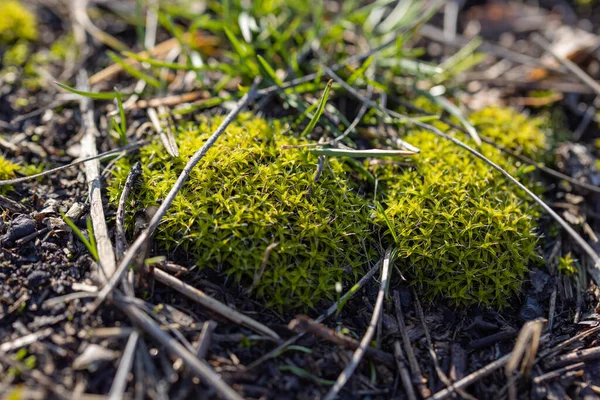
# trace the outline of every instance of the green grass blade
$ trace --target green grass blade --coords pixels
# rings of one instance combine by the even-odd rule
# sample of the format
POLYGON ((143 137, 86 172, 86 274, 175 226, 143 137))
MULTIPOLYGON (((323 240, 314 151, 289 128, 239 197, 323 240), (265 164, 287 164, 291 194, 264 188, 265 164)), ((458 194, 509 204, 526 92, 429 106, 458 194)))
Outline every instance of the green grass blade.
MULTIPOLYGON (((364 63, 357 69, 353 71, 352 75, 347 79, 348 84, 350 84, 350 85, 354 84, 357 79, 360 78, 368 79, 365 75, 365 74, 367 70, 373 62, 374 60, 374 56, 370 56, 370 57, 366 59, 364 63)), ((351 69, 352 68, 348 65, 347 64, 347 68, 351 69)))
POLYGON ((154 67, 171 69, 172 70, 192 71, 199 72, 208 70, 215 71, 219 71, 223 72, 227 74, 234 75, 236 71, 230 66, 224 64, 220 64, 213 66, 205 64, 201 66, 185 65, 176 63, 172 63, 154 59, 148 57, 142 56, 138 54, 126 51, 121 53, 124 56, 135 60, 141 62, 146 63, 154 67))
POLYGON ((240 57, 245 58, 249 55, 247 49, 247 47, 242 44, 228 27, 224 26, 224 31, 230 42, 234 50, 240 57))
POLYGON ((150 85, 156 88, 161 88, 162 86, 159 80, 145 73, 144 73, 128 64, 123 61, 118 55, 110 51, 106 53, 112 61, 118 64, 128 73, 135 78, 139 80, 143 80, 150 85))
POLYGON ((401 71, 405 71, 409 74, 416 75, 434 76, 436 75, 441 74, 445 71, 438 66, 437 66, 419 61, 404 58, 400 59, 383 59, 377 64, 384 67, 398 67, 401 71))
POLYGON ((259 63, 264 71, 265 71, 267 75, 273 82, 279 86, 283 86, 283 83, 277 76, 275 71, 271 66, 261 55, 257 55, 257 56, 259 63))
POLYGON ((323 379, 316 376, 301 368, 291 365, 283 365, 278 368, 282 371, 290 372, 300 377, 310 379, 320 384, 325 385, 332 385, 336 382, 329 380, 323 379))
POLYGON ((63 89, 75 94, 85 97, 93 99, 102 100, 112 100, 116 97, 116 93, 112 92, 91 92, 83 91, 73 88, 69 86, 55 81, 56 84, 63 89))
MULTIPOLYGON (((127 145, 127 138, 126 134, 127 130, 127 124, 123 104, 122 97, 119 91, 115 88, 116 95, 120 118, 120 124, 117 131, 119 135, 121 145, 123 146, 127 145)), ((112 121, 114 122, 114 118, 112 121)), ((115 122, 115 126, 117 126, 116 124, 115 122)))
POLYGON ((72 231, 78 238, 86 247, 94 259, 95 261, 99 261, 98 255, 95 243, 95 239, 93 237, 93 231, 89 229, 91 221, 87 220, 88 225, 88 229, 90 240, 87 239, 80 229, 76 226, 74 222, 67 217, 65 213, 61 211, 62 217, 66 224, 70 227, 72 231))
POLYGON ((378 211, 384 218, 390 232, 393 238, 395 243, 398 244, 399 242, 394 226, 385 212, 384 208, 383 207, 380 202, 376 201, 375 200, 375 204, 378 211))
POLYGON ((329 148, 307 148, 308 151, 316 155, 344 157, 356 158, 381 157, 401 157, 415 155, 415 152, 403 150, 382 150, 378 149, 360 150, 349 149, 329 148))
POLYGON ((91 250, 92 248, 94 252, 93 254, 94 258, 98 261, 97 245, 95 239, 95 238, 92 221, 89 217, 86 217, 86 224, 89 238, 90 248, 91 250))
POLYGON ((145 24, 143 10, 143 3, 142 5, 143 0, 136 0, 135 15, 135 21, 137 38, 139 43, 144 43, 145 35, 145 24))
POLYGON ((331 87, 333 83, 333 80, 329 80, 321 98, 316 112, 311 120, 307 126, 301 134, 302 138, 303 137, 311 133, 315 126, 325 110, 325 106, 328 99, 331 87))
POLYGON ((472 55, 483 42, 483 40, 479 37, 475 37, 457 52, 446 60, 440 65, 444 70, 448 71, 452 69, 458 63, 472 55))
POLYGON ((454 117, 458 119, 463 126, 467 131, 476 144, 480 146, 482 142, 476 130, 472 124, 465 118, 460 109, 447 99, 442 96, 433 96, 427 92, 423 92, 430 100, 441 107, 449 113, 454 117))
POLYGON ((121 130, 123 134, 125 134, 127 130, 127 126, 124 108, 123 105, 122 97, 120 93, 117 89, 115 89, 120 118, 121 119, 120 124, 121 130))

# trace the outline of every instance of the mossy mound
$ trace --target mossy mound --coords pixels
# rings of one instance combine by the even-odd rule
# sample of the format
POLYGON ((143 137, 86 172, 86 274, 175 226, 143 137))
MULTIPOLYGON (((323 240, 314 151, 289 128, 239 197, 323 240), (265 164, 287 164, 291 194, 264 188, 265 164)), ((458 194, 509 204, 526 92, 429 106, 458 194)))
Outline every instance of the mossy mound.
MULTIPOLYGON (((317 183, 313 182, 317 159, 302 149, 281 150, 280 146, 301 144, 300 140, 283 134, 279 123, 269 124, 264 120, 245 115, 232 124, 193 171, 158 228, 155 238, 160 248, 171 256, 175 253, 200 267, 213 268, 232 277, 248 289, 257 281, 252 293, 276 308, 309 308, 324 299, 336 299, 335 282, 352 282, 362 272, 372 248, 369 216, 371 212, 366 201, 353 190, 347 179, 343 164, 334 158, 329 160, 333 173, 326 167, 317 183), (265 267, 261 272, 267 248, 274 243, 265 267)), ((163 200, 191 155, 202 146, 221 121, 220 117, 181 125, 177 136, 180 158, 170 158, 159 142, 142 148, 139 155, 143 168, 143 180, 135 195, 134 206, 138 210, 159 204, 163 200)), ((109 190, 112 200, 116 203, 132 161, 125 160, 119 164, 109 190)))
MULTIPOLYGON (((399 267, 429 299, 443 298, 458 306, 479 304, 503 307, 518 291, 526 276, 528 263, 536 258, 536 245, 538 237, 535 232, 537 208, 523 193, 519 193, 502 175, 454 144, 429 132, 409 131, 405 139, 422 150, 415 159, 415 166, 410 168, 378 167, 375 171, 385 188, 385 217, 380 211, 375 219, 382 226, 391 226, 394 232, 386 228, 385 233, 390 241, 397 240, 399 267)), ((493 139, 504 146, 520 152, 535 159, 545 151, 545 136, 538 123, 508 109, 486 109, 472 115, 471 120, 482 136, 493 139)), ((527 170, 492 146, 484 144, 479 150, 511 174, 533 182, 525 176, 527 170)), ((460 135, 460 139, 474 145, 465 135, 460 135)))
POLYGON ((35 40, 38 34, 35 16, 22 5, 19 1, 11 0, 2 0, 0 3, 0 43, 9 43, 19 39, 28 40, 35 40))
MULTIPOLYGON (((13 163, 2 156, 0 156, 0 180, 6 180, 15 178, 16 176, 15 172, 22 168, 18 165, 13 163)), ((12 190, 12 186, 5 186, 0 186, 0 194, 6 194, 12 190)))

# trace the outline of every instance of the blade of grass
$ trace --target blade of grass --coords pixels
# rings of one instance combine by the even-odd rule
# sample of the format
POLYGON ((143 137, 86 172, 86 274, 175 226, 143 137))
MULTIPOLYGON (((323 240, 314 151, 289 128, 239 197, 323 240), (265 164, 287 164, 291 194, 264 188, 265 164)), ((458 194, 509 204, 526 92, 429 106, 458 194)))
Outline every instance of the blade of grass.
POLYGON ((227 26, 224 26, 224 31, 230 42, 234 50, 238 55, 244 59, 245 58, 249 55, 248 47, 244 46, 227 26))
POLYGON ((89 239, 90 247, 95 250, 95 255, 94 257, 97 261, 98 259, 97 246, 94 234, 92 221, 91 218, 87 217, 86 219, 86 223, 89 239))
POLYGON ((116 93, 112 92, 90 92, 78 90, 69 86, 55 81, 56 84, 63 89, 75 94, 85 97, 98 100, 112 100, 116 97, 116 93))
MULTIPOLYGON (((373 62, 374 60, 374 56, 372 55, 364 61, 364 63, 357 69, 353 70, 352 74, 347 80, 350 85, 354 84, 356 80, 360 77, 361 78, 367 78, 365 74, 367 70, 373 62)), ((351 70, 352 70, 352 66, 348 65, 346 67, 351 70)))
POLYGON ((399 243, 399 240, 395 231, 395 227, 394 226, 385 212, 384 208, 383 207, 380 202, 376 201, 375 200, 375 204, 378 211, 384 218, 387 226, 388 226, 388 229, 392 235, 395 243, 399 243))
POLYGON ((303 378, 307 378, 316 382, 323 385, 332 385, 336 382, 329 380, 323 379, 316 376, 301 368, 291 365, 283 365, 278 368, 282 371, 290 372, 298 376, 303 378))
POLYGON ((88 226, 88 233, 90 237, 90 240, 88 240, 79 228, 75 224, 71 219, 67 217, 65 213, 61 211, 61 215, 66 224, 69 226, 72 231, 86 247, 94 259, 95 261, 99 261, 97 250, 95 244, 95 240, 93 237, 93 232, 90 228, 91 222, 89 218, 87 218, 86 222, 88 226))
POLYGON ((262 68, 266 73, 268 78, 270 78, 273 82, 279 86, 283 85, 283 83, 277 76, 274 69, 271 66, 261 55, 257 55, 258 60, 260 65, 262 68))
POLYGON ((122 97, 119 91, 116 88, 115 91, 117 100, 117 104, 119 109, 119 113, 121 121, 120 122, 120 129, 119 134, 122 147, 127 144, 127 138, 126 134, 127 130, 127 124, 123 104, 122 97))
POLYGON ((480 146, 482 142, 475 128, 466 118, 462 113, 459 108, 443 96, 434 96, 429 93, 425 91, 421 91, 417 90, 418 93, 423 95, 442 108, 454 117, 458 119, 468 133, 478 146, 480 146))
POLYGON ((331 87, 333 83, 333 80, 329 80, 321 98, 316 112, 311 120, 307 126, 301 134, 302 137, 307 135, 311 133, 324 111, 326 103, 328 99, 331 87))
POLYGON ((213 66, 206 64, 196 67, 192 65, 187 65, 175 63, 168 62, 154 59, 130 52, 121 52, 122 55, 140 62, 146 63, 154 67, 172 69, 170 70, 196 71, 196 72, 209 70, 214 71, 218 71, 234 75, 236 71, 231 67, 224 64, 218 64, 213 66))
POLYGON ((475 37, 457 52, 442 63, 440 67, 447 71, 451 70, 454 66, 474 53, 477 49, 484 41, 479 37, 475 37))
POLYGON ((156 88, 161 88, 162 86, 161 82, 157 79, 145 73, 144 73, 128 64, 124 61, 114 52, 108 51, 107 54, 110 59, 114 62, 118 64, 128 73, 135 78, 139 80, 143 80, 150 85, 156 88))
POLYGON ((344 157, 356 158, 379 157, 392 157, 409 156, 417 154, 415 152, 403 150, 382 150, 378 149, 360 150, 349 149, 331 148, 307 148, 308 151, 317 155, 344 157))

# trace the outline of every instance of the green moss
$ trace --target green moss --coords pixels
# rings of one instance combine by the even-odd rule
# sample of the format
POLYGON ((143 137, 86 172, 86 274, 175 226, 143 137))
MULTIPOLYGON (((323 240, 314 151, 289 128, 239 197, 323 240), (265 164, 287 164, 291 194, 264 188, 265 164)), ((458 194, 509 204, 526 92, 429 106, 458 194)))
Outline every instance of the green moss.
POLYGON ((538 159, 543 158, 547 149, 547 139, 542 130, 544 120, 529 118, 510 109, 502 108, 490 107, 481 110, 472 114, 470 118, 472 123, 482 132, 483 136, 493 139, 495 143, 524 155, 533 159, 538 159))
POLYGON ((577 267, 575 266, 575 262, 570 253, 568 253, 564 256, 559 258, 559 262, 558 267, 559 272, 570 277, 577 275, 577 267))
POLYGON ((36 16, 26 9, 19 1, 9 0, 2 0, 0 3, 0 42, 8 43, 19 39, 30 40, 35 40, 38 34, 37 29, 36 16))
MULTIPOLYGON (((471 305, 476 304, 505 306, 510 298, 517 293, 528 271, 528 263, 536 258, 537 236, 535 232, 537 209, 525 195, 518 192, 503 176, 452 143, 431 133, 417 130, 409 132, 405 139, 422 150, 415 160, 415 166, 410 168, 377 167, 375 171, 385 188, 386 198, 385 217, 380 211, 375 219, 380 225, 393 229, 398 241, 398 255, 401 268, 429 299, 442 298, 457 305, 471 305)), ((538 122, 530 120, 510 110, 491 108, 472 114, 471 121, 482 135, 491 138, 505 146, 534 158, 543 153, 546 145, 544 133, 538 128, 538 122)), ((485 144, 479 149, 488 157, 514 175, 524 175, 525 169, 493 147, 485 144)), ((386 237, 391 241, 393 236, 389 228, 384 229, 386 237)), ((467 137, 459 133, 460 139, 471 143, 467 137)), ((534 180, 523 176, 530 183, 534 180)))
POLYGON ((50 50, 50 54, 52 59, 57 60, 66 60, 72 52, 73 54, 77 53, 78 48, 75 41, 73 34, 69 33, 62 36, 51 45, 50 50))
MULTIPOLYGON (((211 268, 231 277, 247 289, 251 287, 256 276, 260 278, 252 293, 276 308, 309 308, 324 299, 336 299, 335 282, 355 282, 373 249, 370 228, 370 210, 366 201, 355 192, 347 180, 343 164, 334 158, 329 160, 334 176, 327 166, 317 183, 313 183, 317 159, 301 149, 280 150, 281 145, 301 144, 300 140, 283 134, 281 125, 245 115, 232 124, 195 169, 160 225, 155 238, 162 252, 205 268, 211 268), (277 243, 270 253, 264 271, 261 275, 261 265, 267 249, 272 243, 277 243)), ((182 125, 177 136, 181 157, 170 158, 159 142, 141 149, 139 156, 143 166, 143 182, 135 196, 136 210, 161 203, 189 158, 205 141, 223 119, 215 118, 182 125)), ((119 164, 109 190, 112 201, 116 203, 129 169, 130 159, 119 164)))
MULTIPOLYGON (((17 165, 0 156, 0 180, 5 180, 15 178, 16 176, 15 172, 21 168, 17 165)), ((12 186, 0 186, 0 194, 6 194, 12 190, 12 186)))
POLYGON ((6 51, 3 56, 2 61, 3 66, 17 66, 19 67, 24 65, 29 55, 29 44, 25 40, 20 40, 6 51))

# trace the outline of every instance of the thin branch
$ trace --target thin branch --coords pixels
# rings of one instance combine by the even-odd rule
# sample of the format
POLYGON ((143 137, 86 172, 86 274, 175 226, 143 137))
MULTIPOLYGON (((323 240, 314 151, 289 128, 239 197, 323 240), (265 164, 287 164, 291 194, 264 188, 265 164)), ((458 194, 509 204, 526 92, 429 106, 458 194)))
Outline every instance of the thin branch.
POLYGON ((109 400, 118 400, 123 398, 127 383, 127 378, 132 366, 137 343, 140 336, 136 330, 133 330, 129 337, 124 351, 120 361, 119 366, 111 387, 109 394, 109 400))
POLYGON ((533 366, 539 345, 541 334, 546 321, 543 319, 537 319, 528 322, 524 325, 520 332, 508 362, 505 367, 505 375, 507 379, 508 397, 511 400, 517 400, 517 390, 516 383, 521 374, 528 376, 533 366), (519 364, 522 364, 518 370, 519 364))
MULTIPOLYGON (((90 205, 90 213, 93 225, 94 235, 96 242, 100 268, 101 272, 97 278, 102 282, 107 282, 115 272, 115 258, 111 242, 108 233, 102 201, 102 189, 99 170, 100 164, 97 159, 85 162, 85 173, 88 186, 90 205)), ((99 133, 95 125, 91 98, 82 98, 80 101, 84 133, 81 143, 82 153, 83 157, 92 157, 98 155, 96 147, 96 137, 99 133)), ((80 90, 89 90, 88 77, 85 70, 81 70, 78 79, 78 85, 80 90)))
POLYGON ((247 94, 242 97, 235 108, 230 112, 222 123, 202 147, 191 157, 178 178, 176 182, 150 221, 147 228, 143 230, 131 246, 126 252, 118 267, 116 272, 112 277, 109 282, 101 291, 97 300, 94 305, 94 309, 98 307, 114 288, 143 245, 152 235, 186 181, 192 170, 225 131, 239 113, 257 94, 256 88, 260 82, 260 77, 257 77, 254 83, 247 94))
POLYGON ((590 87, 598 95, 600 95, 600 84, 593 79, 575 63, 557 54, 552 48, 550 44, 544 37, 537 33, 533 33, 531 36, 531 40, 543 49, 549 53, 558 61, 564 66, 571 72, 576 75, 578 79, 590 87))
POLYGON ((11 185, 32 180, 49 175, 50 175, 63 170, 89 161, 98 160, 111 155, 127 152, 137 149, 151 142, 147 140, 143 140, 123 147, 80 159, 72 162, 68 164, 50 169, 43 172, 23 177, 6 180, 0 180, 0 186, 11 185))
POLYGON ((361 341, 359 346, 354 353, 350 362, 339 376, 334 385, 325 397, 324 400, 332 400, 336 398, 341 390, 353 373, 362 359, 374 335, 378 320, 382 314, 383 308, 383 303, 388 281, 389 273, 389 267, 391 255, 391 249, 388 249, 384 257, 381 276, 381 281, 371 320, 367 329, 361 341))
POLYGON ((470 374, 466 376, 462 379, 456 382, 450 387, 442 390, 433 395, 429 400, 444 400, 452 397, 457 390, 458 389, 464 389, 477 381, 482 379, 507 364, 511 357, 511 352, 497 360, 470 374))
POLYGON ((98 41, 119 51, 123 51, 127 50, 127 46, 117 39, 95 26, 88 16, 87 12, 88 0, 72 0, 72 10, 74 19, 93 37, 98 40, 98 41))
POLYGON ((600 325, 587 330, 582 332, 564 341, 553 347, 547 349, 542 352, 538 355, 538 361, 548 357, 551 355, 556 354, 561 350, 568 346, 580 341, 585 338, 600 332, 600 325))
POLYGON ((176 290, 187 297, 197 302, 206 308, 236 323, 246 327, 260 334, 264 334, 276 340, 280 340, 279 335, 269 328, 239 312, 234 310, 222 303, 209 296, 200 290, 193 287, 187 284, 165 272, 159 269, 154 269, 154 277, 160 282, 176 290))
POLYGON ((192 372, 207 385, 211 387, 219 393, 224 399, 231 400, 242 400, 243 398, 236 392, 217 374, 212 370, 208 364, 198 358, 181 344, 161 329, 159 325, 154 321, 145 313, 133 304, 126 301, 126 299, 118 296, 114 304, 142 329, 151 336, 173 355, 182 359, 192 372))
POLYGON ((431 391, 427 385, 427 381, 423 376, 422 372, 419 365, 407 331, 400 299, 399 293, 396 289, 393 293, 393 298, 396 311, 396 317, 398 324, 405 353, 406 353, 407 361, 413 375, 413 379, 416 383, 420 394, 423 398, 427 398, 431 396, 431 391))
POLYGON ((563 377, 565 373, 575 370, 583 369, 585 366, 585 362, 578 363, 554 370, 539 376, 533 378, 533 383, 538 385, 549 380, 557 379, 563 377))
POLYGON ((405 359, 400 342, 397 339, 394 343, 394 349, 395 359, 401 380, 405 390, 406 395, 409 400, 417 400, 411 380, 410 372, 408 371, 406 359, 405 359))
POLYGON ((117 260, 121 259, 127 246, 127 242, 124 229, 125 211, 126 202, 133 187, 135 182, 142 173, 140 162, 136 162, 130 171, 125 182, 119 201, 116 216, 115 227, 116 235, 116 252, 117 260))
MULTIPOLYGON (((340 345, 353 350, 359 348, 360 344, 357 340, 351 337, 344 335, 317 322, 305 315, 299 315, 288 324, 288 329, 298 332, 307 332, 335 344, 340 345)), ((395 366, 395 360, 393 355, 374 347, 368 347, 365 352, 365 356, 373 360, 387 365, 392 367, 395 366)))
POLYGON ((600 359, 600 346, 580 350, 576 350, 572 352, 566 354, 547 364, 547 367, 550 369, 558 368, 577 363, 581 362, 585 362, 592 361, 600 359))

